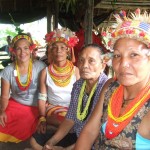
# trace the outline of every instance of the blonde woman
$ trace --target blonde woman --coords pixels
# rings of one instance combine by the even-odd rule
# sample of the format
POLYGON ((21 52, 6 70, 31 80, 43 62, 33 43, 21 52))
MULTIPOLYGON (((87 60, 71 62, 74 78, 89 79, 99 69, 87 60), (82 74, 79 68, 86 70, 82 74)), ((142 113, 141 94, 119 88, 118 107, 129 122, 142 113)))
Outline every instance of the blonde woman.
POLYGON ((0 141, 3 142, 13 142, 17 143, 23 141, 27 139, 35 132, 38 121, 38 119, 39 115, 37 105, 38 95, 39 83, 38 85, 39 75, 40 71, 45 67, 44 63, 36 60, 32 60, 31 55, 32 55, 32 51, 35 45, 32 43, 32 39, 26 34, 19 34, 13 38, 13 46, 11 50, 15 57, 15 61, 4 69, 1 73, 1 84, 0 117, 0 141))

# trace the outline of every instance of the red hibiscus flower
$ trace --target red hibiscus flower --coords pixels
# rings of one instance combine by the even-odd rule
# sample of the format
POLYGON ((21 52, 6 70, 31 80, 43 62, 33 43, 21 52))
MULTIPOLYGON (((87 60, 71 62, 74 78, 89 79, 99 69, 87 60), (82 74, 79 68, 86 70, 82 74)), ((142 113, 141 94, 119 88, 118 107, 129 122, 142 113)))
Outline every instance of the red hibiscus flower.
POLYGON ((139 36, 144 37, 145 36, 145 32, 141 31, 139 34, 139 36))
POLYGON ((52 39, 54 34, 56 33, 54 32, 49 32, 51 33, 47 33, 45 36, 45 40, 48 42, 52 40, 50 39, 52 39))
POLYGON ((69 47, 73 48, 71 47, 73 47, 78 43, 79 39, 76 37, 70 37, 68 43, 69 47))
POLYGON ((36 48, 36 44, 31 44, 33 45, 29 46, 30 51, 31 51, 36 48))
POLYGON ((106 32, 102 32, 101 34, 102 36, 106 36, 107 35, 106 32))

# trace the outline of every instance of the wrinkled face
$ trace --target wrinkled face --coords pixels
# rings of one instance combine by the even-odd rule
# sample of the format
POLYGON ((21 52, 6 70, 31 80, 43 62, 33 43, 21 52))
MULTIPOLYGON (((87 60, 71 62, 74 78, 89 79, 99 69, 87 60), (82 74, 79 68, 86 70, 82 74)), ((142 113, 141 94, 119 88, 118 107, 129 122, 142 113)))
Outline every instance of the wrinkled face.
POLYGON ((15 53, 14 53, 16 56, 17 60, 21 62, 25 62, 29 60, 30 58, 30 56, 31 52, 29 48, 30 44, 26 39, 19 39, 15 44, 15 53))
POLYGON ((104 69, 101 58, 100 57, 100 53, 98 48, 92 47, 90 46, 82 50, 82 52, 80 53, 78 66, 79 68, 81 78, 85 79, 86 80, 94 80, 98 78, 100 74, 103 70, 104 69))
POLYGON ((67 45, 61 42, 54 42, 56 43, 52 44, 51 51, 51 55, 54 62, 57 62, 66 61, 68 52, 68 47, 66 46, 67 45))
POLYGON ((130 86, 135 84, 140 83, 149 78, 150 72, 150 61, 148 56, 146 55, 145 50, 146 49, 147 49, 146 45, 136 40, 128 38, 121 38, 115 43, 114 48, 114 55, 112 63, 113 64, 113 68, 115 72, 117 78, 120 83, 125 86, 130 86))

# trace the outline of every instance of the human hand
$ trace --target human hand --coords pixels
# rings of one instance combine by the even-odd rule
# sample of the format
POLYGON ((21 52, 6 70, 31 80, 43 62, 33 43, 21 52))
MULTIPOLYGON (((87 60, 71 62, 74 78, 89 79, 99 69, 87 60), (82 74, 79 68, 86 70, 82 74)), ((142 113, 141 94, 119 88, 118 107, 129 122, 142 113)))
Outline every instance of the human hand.
POLYGON ((45 144, 42 150, 53 150, 53 145, 49 144, 45 144))
POLYGON ((0 112, 0 125, 3 127, 5 127, 7 120, 7 116, 5 112, 0 112))
POLYGON ((59 146, 53 146, 53 150, 66 150, 66 148, 59 146))
POLYGON ((60 146, 54 146, 46 144, 43 148, 42 150, 66 150, 66 149, 60 146))
POLYGON ((37 128, 37 132, 39 133, 43 133, 43 135, 46 131, 46 123, 47 122, 44 121, 40 122, 37 128))

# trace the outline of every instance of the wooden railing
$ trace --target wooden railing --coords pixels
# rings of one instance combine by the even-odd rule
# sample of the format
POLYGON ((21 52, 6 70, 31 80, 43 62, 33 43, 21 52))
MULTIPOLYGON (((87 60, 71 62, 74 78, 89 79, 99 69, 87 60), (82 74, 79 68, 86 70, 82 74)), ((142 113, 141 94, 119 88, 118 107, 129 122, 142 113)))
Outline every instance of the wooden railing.
POLYGON ((0 51, 0 71, 3 70, 4 67, 3 67, 1 63, 6 60, 10 59, 10 58, 7 52, 3 51, 0 51))

